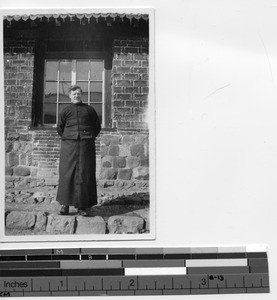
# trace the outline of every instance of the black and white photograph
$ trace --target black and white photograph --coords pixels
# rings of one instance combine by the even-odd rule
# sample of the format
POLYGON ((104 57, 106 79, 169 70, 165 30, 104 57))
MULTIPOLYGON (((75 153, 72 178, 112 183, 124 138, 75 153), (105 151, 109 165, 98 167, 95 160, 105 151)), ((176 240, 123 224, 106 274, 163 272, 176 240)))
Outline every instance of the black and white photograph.
POLYGON ((68 1, 0 0, 0 135, 2 142, 0 149, 0 265, 0 296, 57 299, 61 297, 116 297, 150 299, 153 295, 160 299, 186 298, 196 300, 213 299, 212 294, 224 299, 277 299, 277 242, 275 230, 277 226, 277 39, 277 0, 96 0, 68 1))
POLYGON ((10 240, 80 239, 153 239, 155 235, 155 195, 154 112, 155 102, 154 95, 153 10, 91 10, 23 11, 2 11, 3 35, 4 100, 5 174, 5 201, 3 209, 5 223, 4 238, 10 240))

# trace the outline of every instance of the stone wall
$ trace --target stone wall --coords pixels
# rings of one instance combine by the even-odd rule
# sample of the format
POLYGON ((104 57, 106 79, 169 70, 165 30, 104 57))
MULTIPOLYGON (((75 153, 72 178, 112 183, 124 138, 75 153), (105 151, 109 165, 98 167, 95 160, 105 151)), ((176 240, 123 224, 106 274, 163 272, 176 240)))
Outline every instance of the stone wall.
POLYGON ((143 133, 133 132, 116 132, 118 133, 102 135, 101 140, 101 156, 102 160, 101 171, 99 178, 101 180, 149 180, 149 141, 147 132, 143 133))
MULTIPOLYGON (((55 129, 33 129, 28 131, 28 133, 8 132, 5 145, 6 147, 6 176, 12 176, 21 177, 27 179, 28 177, 40 179, 45 178, 47 182, 51 182, 53 185, 57 185, 58 181, 59 154, 60 148, 60 138, 55 129)), ((96 141, 97 174, 99 174, 101 165, 100 158, 101 160, 100 151, 100 136, 96 141)))

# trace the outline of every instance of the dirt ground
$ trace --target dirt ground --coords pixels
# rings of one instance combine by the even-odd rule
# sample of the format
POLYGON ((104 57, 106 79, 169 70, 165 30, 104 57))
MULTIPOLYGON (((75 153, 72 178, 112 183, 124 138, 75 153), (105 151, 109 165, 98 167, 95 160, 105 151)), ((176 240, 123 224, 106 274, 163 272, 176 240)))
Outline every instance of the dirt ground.
MULTIPOLYGON (((112 216, 119 215, 129 214, 139 210, 145 210, 149 211, 149 205, 150 197, 148 184, 134 185, 130 184, 119 187, 103 185, 98 186, 98 204, 90 209, 89 217, 100 216, 106 221, 112 216)), ((37 213, 41 212, 46 215, 57 214, 62 206, 55 200, 56 188, 34 187, 36 188, 14 188, 6 190, 6 200, 5 209, 6 215, 12 211, 25 211, 37 213)), ((30 230, 23 230, 11 228, 6 228, 6 235, 30 235, 35 234, 30 230)), ((69 215, 77 215, 77 209, 71 206, 69 215)), ((42 232, 39 234, 46 234, 42 232)))

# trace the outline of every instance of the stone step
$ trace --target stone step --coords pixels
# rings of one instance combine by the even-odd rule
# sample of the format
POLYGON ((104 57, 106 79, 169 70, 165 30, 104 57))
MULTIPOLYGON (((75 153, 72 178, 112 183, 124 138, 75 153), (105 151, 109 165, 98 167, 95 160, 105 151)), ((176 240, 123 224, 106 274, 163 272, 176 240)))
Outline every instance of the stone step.
POLYGON ((53 213, 50 214, 46 212, 36 211, 21 211, 15 210, 6 212, 5 217, 5 223, 7 231, 11 230, 15 231, 18 230, 18 235, 23 231, 29 231, 33 234, 48 234, 52 235, 59 234, 125 234, 140 234, 149 231, 149 208, 146 208, 120 215, 111 216, 105 219, 101 216, 93 216, 85 217, 77 215, 71 215, 63 216, 53 213))

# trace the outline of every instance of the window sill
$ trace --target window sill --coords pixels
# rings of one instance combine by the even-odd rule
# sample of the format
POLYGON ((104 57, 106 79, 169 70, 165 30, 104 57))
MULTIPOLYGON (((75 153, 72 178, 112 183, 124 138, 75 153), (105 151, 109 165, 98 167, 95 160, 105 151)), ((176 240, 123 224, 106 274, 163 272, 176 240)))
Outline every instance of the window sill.
MULTIPOLYGON (((101 128, 100 134, 106 133, 123 132, 133 132, 142 133, 150 131, 147 129, 133 129, 127 128, 129 129, 117 128, 112 128, 104 127, 106 128, 101 128)), ((57 127, 43 126, 39 126, 41 127, 29 127, 29 130, 32 131, 42 131, 55 132, 57 131, 57 127)))
MULTIPOLYGON (((34 131, 56 131, 57 129, 56 125, 55 127, 49 126, 41 126, 37 127, 33 126, 31 126, 30 125, 29 130, 34 131)), ((116 128, 112 128, 104 127, 106 128, 101 128, 101 132, 115 132, 119 130, 116 128)))

